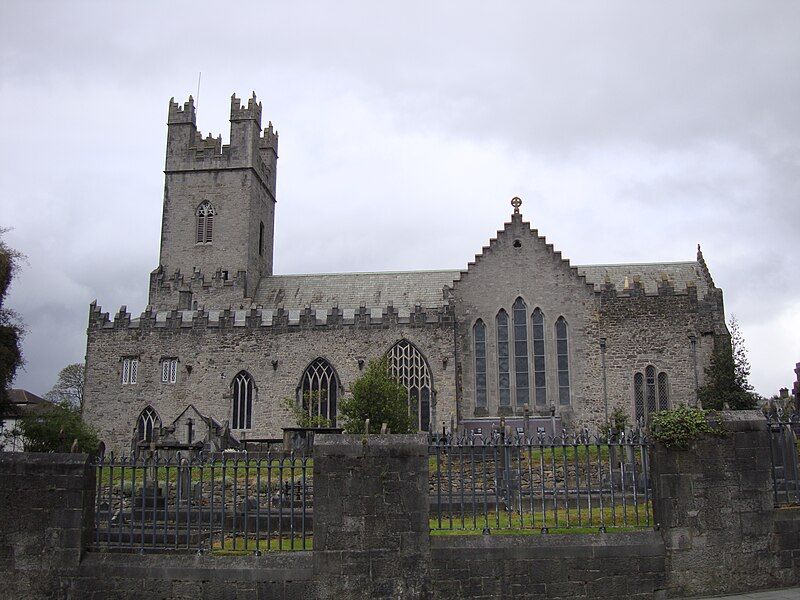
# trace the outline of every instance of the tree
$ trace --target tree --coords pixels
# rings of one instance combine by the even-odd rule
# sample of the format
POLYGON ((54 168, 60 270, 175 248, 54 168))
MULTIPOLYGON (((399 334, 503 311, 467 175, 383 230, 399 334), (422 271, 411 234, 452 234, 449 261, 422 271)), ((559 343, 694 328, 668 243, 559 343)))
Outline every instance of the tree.
POLYGON ((371 429, 376 432, 384 422, 392 433, 410 433, 414 431, 408 410, 407 389, 389 374, 388 361, 385 357, 376 361, 370 361, 364 374, 353 383, 350 397, 344 399, 340 405, 340 412, 344 418, 344 427, 347 433, 364 433, 366 419, 370 420, 371 429))
POLYGON ((729 324, 730 340, 718 338, 715 342, 710 365, 705 371, 706 381, 703 387, 699 390, 698 394, 703 407, 709 409, 723 409, 726 403, 731 409, 738 410, 752 409, 757 407, 759 398, 748 381, 750 369, 746 348, 736 318, 732 316, 729 324))
POLYGON ((83 363, 75 363, 67 366, 60 371, 57 382, 53 388, 45 395, 45 399, 49 400, 55 404, 67 404, 82 410, 83 406, 83 396, 85 368, 83 363))
POLYGON ((24 448, 26 452, 70 452, 75 441, 80 452, 93 453, 98 449, 99 441, 96 431, 82 420, 79 407, 66 403, 50 405, 32 414, 25 415, 17 422, 17 428, 24 441, 24 448))
MULTIPOLYGON (((22 323, 15 312, 5 307, 4 303, 13 278, 19 268, 19 264, 23 257, 20 253, 8 247, 2 239, 0 239, 0 424, 4 414, 6 414, 10 406, 9 391, 17 369, 24 363, 20 346, 24 330, 22 323)), ((0 228, 0 237, 8 230, 0 228)))

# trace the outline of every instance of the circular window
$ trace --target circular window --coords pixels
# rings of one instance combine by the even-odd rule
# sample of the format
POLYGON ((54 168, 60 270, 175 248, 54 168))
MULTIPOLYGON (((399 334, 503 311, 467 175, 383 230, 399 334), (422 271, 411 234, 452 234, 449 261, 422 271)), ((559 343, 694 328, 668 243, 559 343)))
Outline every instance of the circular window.
POLYGON ((513 247, 518 248, 520 248, 522 245, 520 240, 519 239, 515 239, 513 243, 513 247))

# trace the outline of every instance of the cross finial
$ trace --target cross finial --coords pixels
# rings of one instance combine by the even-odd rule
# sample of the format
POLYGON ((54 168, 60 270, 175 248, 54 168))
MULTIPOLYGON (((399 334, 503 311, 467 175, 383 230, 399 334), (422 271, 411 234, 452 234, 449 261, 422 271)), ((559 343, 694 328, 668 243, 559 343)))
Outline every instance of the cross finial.
POLYGON ((515 196, 511 201, 511 204, 514 208, 514 214, 519 214, 519 209, 522 203, 522 200, 518 197, 515 196))

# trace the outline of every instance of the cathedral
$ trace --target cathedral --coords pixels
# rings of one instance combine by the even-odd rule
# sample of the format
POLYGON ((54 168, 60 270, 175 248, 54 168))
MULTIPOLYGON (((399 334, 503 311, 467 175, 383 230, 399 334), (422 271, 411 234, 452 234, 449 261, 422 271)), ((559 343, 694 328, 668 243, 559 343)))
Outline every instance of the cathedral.
POLYGON ((235 94, 231 99, 230 144, 198 132, 193 101, 169 104, 159 266, 150 275, 148 307, 136 317, 123 306, 112 318, 93 301, 89 310, 84 418, 98 430, 107 447, 118 453, 167 435, 178 444, 210 444, 210 440, 255 441, 279 438, 284 427, 296 426, 293 404, 336 425, 338 403, 371 360, 387 356, 392 374, 407 388, 408 409, 420 431, 456 428, 486 432, 502 418, 510 424, 526 415, 558 419, 559 426, 596 428, 619 408, 641 423, 653 412, 680 404, 694 404, 715 344, 727 341, 721 290, 716 287, 698 246, 696 261, 646 264, 572 265, 522 216, 520 199, 513 198, 510 218, 462 270, 273 275, 273 242, 279 136, 271 124, 261 129, 262 108, 254 94, 244 107, 235 94))

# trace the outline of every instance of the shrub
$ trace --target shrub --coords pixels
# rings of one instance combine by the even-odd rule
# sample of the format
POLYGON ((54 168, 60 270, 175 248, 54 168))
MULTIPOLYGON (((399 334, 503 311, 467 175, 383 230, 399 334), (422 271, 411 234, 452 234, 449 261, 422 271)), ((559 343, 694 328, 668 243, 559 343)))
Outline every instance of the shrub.
POLYGON ((391 433, 410 433, 414 431, 408 411, 406 388, 392 377, 389 372, 388 360, 384 358, 377 361, 370 361, 364 374, 353 383, 350 397, 343 400, 340 405, 340 412, 344 419, 344 428, 349 433, 364 433, 365 420, 369 419, 373 430, 380 428, 382 423, 386 423, 391 433))
POLYGON ((724 437, 725 431, 721 428, 711 426, 708 422, 707 418, 711 411, 685 406, 680 406, 674 410, 662 411, 656 413, 651 417, 650 430, 654 439, 669 448, 682 449, 687 449, 692 442, 706 436, 724 437))
POLYGON ((24 447, 26 452, 69 452, 74 441, 77 440, 79 452, 93 453, 97 451, 99 445, 99 441, 95 430, 85 423, 81 417, 80 409, 65 403, 57 405, 53 405, 36 414, 28 415, 19 420, 17 427, 24 440, 24 447))

